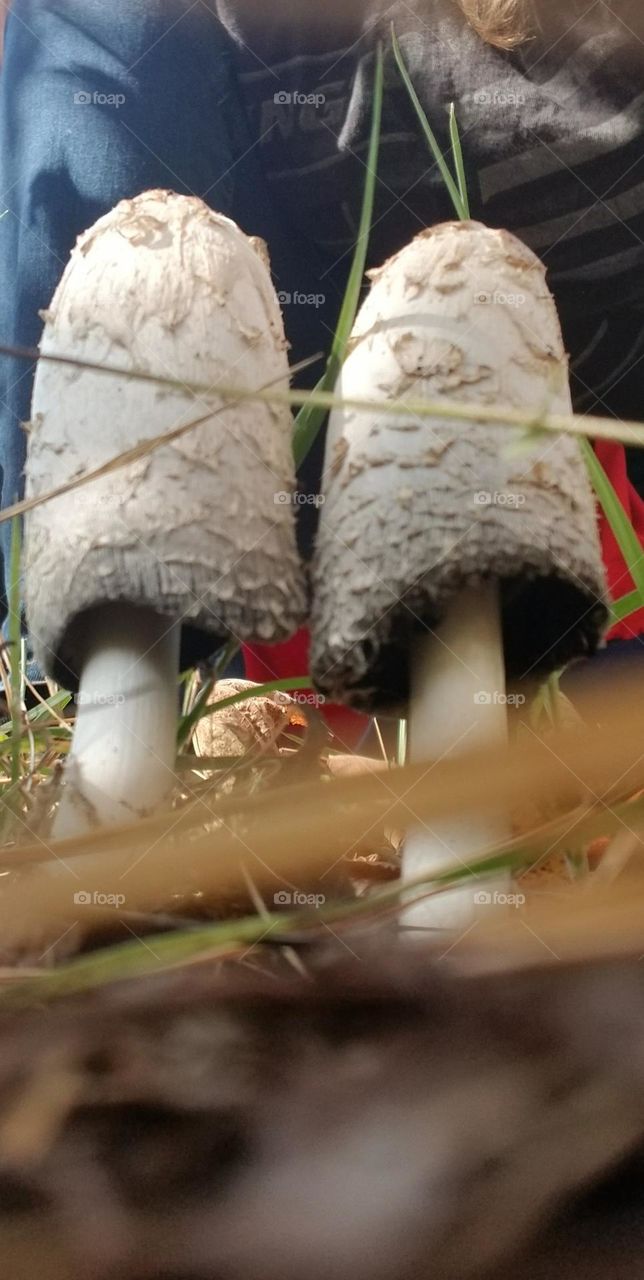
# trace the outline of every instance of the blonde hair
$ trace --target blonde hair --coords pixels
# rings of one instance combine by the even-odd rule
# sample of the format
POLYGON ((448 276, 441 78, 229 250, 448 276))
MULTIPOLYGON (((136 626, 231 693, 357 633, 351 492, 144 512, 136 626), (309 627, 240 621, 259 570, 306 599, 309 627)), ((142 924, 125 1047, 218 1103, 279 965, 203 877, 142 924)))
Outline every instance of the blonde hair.
POLYGON ((510 49, 522 43, 530 35, 530 0, 458 0, 461 9, 472 27, 485 41, 499 48, 510 49))

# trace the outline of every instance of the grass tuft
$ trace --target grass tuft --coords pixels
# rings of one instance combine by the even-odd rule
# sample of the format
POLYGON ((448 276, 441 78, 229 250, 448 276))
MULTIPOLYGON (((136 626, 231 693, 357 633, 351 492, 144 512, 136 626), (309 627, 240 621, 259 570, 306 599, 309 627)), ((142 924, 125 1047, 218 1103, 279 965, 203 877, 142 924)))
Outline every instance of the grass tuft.
MULTIPOLYGON (((364 279, 372 224, 379 156, 384 88, 384 66, 382 45, 377 46, 371 134, 366 169, 366 176, 359 230, 349 278, 325 373, 316 388, 316 392, 334 392, 339 374, 344 361, 359 306, 364 279)), ((300 466, 312 448, 329 410, 314 396, 301 407, 297 416, 294 429, 293 446, 296 468, 300 466)))

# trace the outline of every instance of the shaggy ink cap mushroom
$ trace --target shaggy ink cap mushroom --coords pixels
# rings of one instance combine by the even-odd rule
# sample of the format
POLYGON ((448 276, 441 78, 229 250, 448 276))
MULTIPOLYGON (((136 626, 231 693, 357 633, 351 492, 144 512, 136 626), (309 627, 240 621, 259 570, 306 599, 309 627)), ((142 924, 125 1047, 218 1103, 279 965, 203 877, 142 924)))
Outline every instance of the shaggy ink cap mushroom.
MULTIPOLYGON (((278 499, 294 488, 290 410, 284 407, 249 401, 234 403, 179 439, 70 493, 35 508, 28 517, 26 539, 26 591, 28 618, 38 658, 49 675, 71 690, 79 687, 87 614, 113 606, 133 606, 183 626, 183 665, 209 655, 230 634, 242 640, 276 643, 292 634, 304 619, 305 593, 296 544, 293 506, 278 499)), ((194 395, 164 385, 42 361, 36 374, 27 468, 27 493, 34 498, 98 467, 139 443, 219 408, 217 384, 259 388, 267 384, 288 388, 287 346, 279 305, 261 243, 246 237, 233 221, 210 210, 201 200, 156 189, 122 202, 80 237, 45 319, 41 352, 158 375, 213 388, 212 394, 194 395)))
MULTIPOLYGON (((332 415, 327 439, 323 505, 313 570, 312 666, 316 687, 328 696, 366 710, 394 708, 408 702, 410 658, 417 632, 438 627, 458 595, 487 583, 498 583, 507 677, 544 676, 596 648, 607 620, 605 585, 592 490, 576 439, 538 434, 530 444, 523 430, 458 421, 338 409, 332 415)), ((444 224, 423 232, 371 276, 373 285, 356 322, 350 350, 336 389, 339 396, 379 399, 420 398, 470 401, 473 406, 496 403, 525 410, 571 413, 568 366, 557 313, 540 260, 512 234, 468 222, 444 224)))

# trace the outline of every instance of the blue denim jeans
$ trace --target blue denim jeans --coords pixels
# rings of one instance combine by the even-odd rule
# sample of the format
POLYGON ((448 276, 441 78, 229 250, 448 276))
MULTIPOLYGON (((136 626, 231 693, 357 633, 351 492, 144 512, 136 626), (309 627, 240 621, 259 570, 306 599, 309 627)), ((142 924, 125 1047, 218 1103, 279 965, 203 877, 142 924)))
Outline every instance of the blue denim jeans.
MULTIPOLYGON (((318 267, 315 252, 273 206, 237 85, 230 37, 215 16, 213 0, 31 0, 14 0, 7 24, 4 63, 0 79, 0 343, 33 348, 43 331, 39 312, 48 305, 77 236, 121 199, 158 186, 201 197, 213 208, 235 219, 247 233, 261 236, 268 242, 277 289, 317 292, 318 267)), ((0 501, 3 508, 22 495, 26 437, 20 423, 28 421, 34 367, 19 360, 0 358, 0 501)), ((341 281, 321 308, 293 308, 287 322, 293 362, 328 347, 338 308, 341 281)), ((321 440, 306 465, 301 484, 313 492, 320 467, 321 440)), ((304 508, 300 542, 306 555, 312 538, 311 508, 304 508)), ((0 526, 0 546, 7 565, 10 525, 0 526)), ((299 381, 310 386, 322 371, 318 365, 299 381)))

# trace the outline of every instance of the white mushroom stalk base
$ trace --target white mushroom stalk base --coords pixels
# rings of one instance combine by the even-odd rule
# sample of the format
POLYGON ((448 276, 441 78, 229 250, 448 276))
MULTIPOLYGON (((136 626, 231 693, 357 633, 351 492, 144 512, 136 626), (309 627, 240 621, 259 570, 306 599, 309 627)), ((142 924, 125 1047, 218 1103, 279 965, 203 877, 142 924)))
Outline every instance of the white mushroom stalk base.
MULTIPOLYGON (((503 745, 507 740, 505 675, 498 589, 493 583, 460 594, 438 631, 419 642, 412 668, 412 694, 409 729, 411 761, 444 759, 486 745, 503 745)), ((403 880, 409 881, 451 868, 471 865, 472 856, 508 838, 507 821, 470 813, 409 832, 403 851, 403 880)), ((402 916, 405 929, 467 930, 478 912, 508 890, 508 877, 496 877, 492 885, 472 876, 465 884, 412 906, 402 916)))
POLYGON ((177 685, 179 662, 180 627, 149 611, 114 605, 87 618, 87 653, 77 700, 77 716, 73 743, 67 765, 63 794, 52 832, 56 839, 72 838, 100 826, 127 823, 152 812, 171 792, 175 779, 177 720, 177 685))

